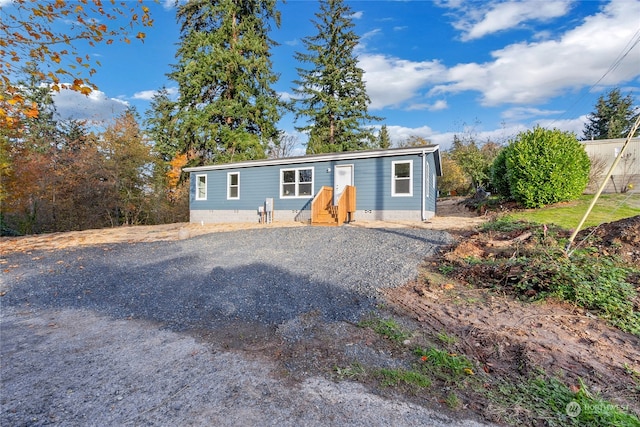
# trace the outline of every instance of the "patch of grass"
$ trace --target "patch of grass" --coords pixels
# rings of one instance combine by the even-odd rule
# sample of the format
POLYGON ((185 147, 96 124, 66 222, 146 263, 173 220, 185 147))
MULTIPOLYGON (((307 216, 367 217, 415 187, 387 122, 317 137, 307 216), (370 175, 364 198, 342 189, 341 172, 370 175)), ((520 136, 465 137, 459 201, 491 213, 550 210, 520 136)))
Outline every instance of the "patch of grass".
POLYGON ((443 264, 445 265, 440 265, 438 268, 439 272, 445 275, 446 275, 452 272, 455 268, 454 266, 443 264))
POLYGON ((443 331, 443 332, 438 333, 436 336, 440 341, 446 345, 450 345, 454 344, 457 340, 455 336, 452 336, 443 331))
POLYGON ((515 425, 527 422, 533 414, 536 419, 545 420, 547 426, 580 426, 603 427, 607 426, 636 427, 640 426, 640 421, 636 416, 601 398, 590 393, 582 382, 578 391, 574 392, 567 386, 556 378, 541 375, 520 383, 503 383, 489 393, 491 400, 503 409, 502 421, 515 425), (572 412, 569 404, 573 405, 578 411, 572 412))
POLYGON ((432 385, 431 379, 422 373, 414 370, 396 369, 382 368, 377 371, 376 375, 380 380, 382 385, 387 387, 405 385, 421 388, 426 388, 432 385))
POLYGON ((452 392, 447 395, 445 402, 450 409, 457 409, 461 407, 462 403, 461 401, 455 393, 452 392))
POLYGON ((518 230, 523 230, 529 227, 531 225, 524 219, 518 219, 511 215, 506 215, 504 216, 500 216, 490 221, 486 222, 481 225, 481 230, 485 232, 495 231, 496 232, 510 232, 518 230))
MULTIPOLYGON (((510 213, 502 218, 506 221, 526 221, 543 224, 554 224, 566 229, 575 229, 593 199, 593 195, 584 195, 575 201, 558 204, 538 209, 532 209, 510 213)), ((584 227, 588 227, 640 215, 640 194, 628 194, 609 194, 601 195, 585 223, 584 227)))
POLYGON ((422 371, 448 383, 456 383, 467 376, 474 375, 473 366, 470 360, 465 357, 465 356, 432 347, 428 349, 416 348, 414 354, 419 357, 421 362, 420 366, 422 371))
POLYGON ((402 343, 412 335, 403 329, 394 319, 390 319, 372 318, 374 319, 363 320, 358 324, 362 327, 368 327, 377 333, 389 339, 398 343, 402 343))
POLYGON ((337 367, 339 366, 334 367, 334 370, 338 379, 340 380, 349 379, 354 380, 362 377, 366 375, 366 371, 364 367, 358 362, 353 362, 350 366, 344 367, 337 367))
POLYGON ((627 267, 621 266, 609 257, 594 257, 587 251, 576 251, 570 259, 557 258, 554 265, 549 265, 548 273, 552 275, 549 286, 550 295, 596 312, 600 316, 621 329, 634 334, 640 336, 640 312, 634 310, 633 302, 637 293, 634 286, 626 281, 633 270, 627 267))

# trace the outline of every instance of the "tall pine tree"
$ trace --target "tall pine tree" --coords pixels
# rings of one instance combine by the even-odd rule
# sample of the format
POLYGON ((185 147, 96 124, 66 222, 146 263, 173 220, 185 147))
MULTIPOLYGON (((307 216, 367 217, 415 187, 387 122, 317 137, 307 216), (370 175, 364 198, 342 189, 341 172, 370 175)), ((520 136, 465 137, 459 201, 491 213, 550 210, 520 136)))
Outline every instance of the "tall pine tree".
POLYGON ((271 86, 277 81, 278 76, 271 71, 270 48, 276 43, 268 37, 271 21, 279 26, 280 17, 275 7, 276 0, 191 0, 177 8, 177 17, 181 27, 180 44, 176 55, 178 62, 169 76, 177 82, 179 87, 178 110, 176 114, 177 138, 181 142, 180 151, 194 157, 190 164, 203 164, 220 163, 265 157, 265 149, 269 142, 278 136, 276 125, 280 118, 283 104, 271 86))
POLYGON ((389 149, 391 146, 391 141, 389 133, 386 125, 382 125, 382 126, 378 134, 378 148, 385 149, 389 149))
POLYGON ((155 93, 150 104, 150 108, 146 113, 146 118, 145 122, 147 134, 154 144, 154 150, 163 160, 167 162, 174 158, 179 148, 178 143, 178 139, 174 137, 175 127, 175 108, 176 104, 169 98, 169 91, 164 87, 155 93))
POLYGON ((633 100, 631 95, 622 96, 619 89, 615 88, 608 93, 606 97, 602 94, 598 99, 595 111, 589 114, 583 131, 585 139, 601 139, 626 138, 632 127, 640 111, 633 107, 633 100))
POLYGON ((367 123, 380 118, 369 115, 368 110, 369 99, 363 79, 363 71, 358 65, 354 50, 360 38, 353 32, 352 11, 342 0, 320 0, 320 11, 315 14, 317 20, 312 21, 318 32, 316 36, 310 36, 303 39, 307 53, 296 52, 295 58, 300 62, 309 64, 310 68, 297 68, 299 79, 293 82, 298 86, 292 90, 299 97, 295 99, 297 105, 296 118, 307 117, 307 125, 296 127, 297 130, 308 133, 309 137, 307 148, 307 154, 361 150, 369 148, 376 144, 375 135, 367 123))

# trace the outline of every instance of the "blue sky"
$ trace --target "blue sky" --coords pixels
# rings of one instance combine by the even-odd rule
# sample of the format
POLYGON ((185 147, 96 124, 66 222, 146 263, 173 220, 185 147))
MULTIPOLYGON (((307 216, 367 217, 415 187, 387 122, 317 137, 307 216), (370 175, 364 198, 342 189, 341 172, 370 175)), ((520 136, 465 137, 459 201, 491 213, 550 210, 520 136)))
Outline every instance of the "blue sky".
MULTIPOLYGON (((580 137, 587 114, 593 110, 598 96, 615 87, 633 95, 636 105, 640 105, 640 1, 624 0, 601 1, 544 0, 507 2, 497 1, 371 1, 346 2, 352 9, 356 32, 361 38, 357 53, 371 99, 370 112, 385 119, 377 125, 386 124, 395 143, 416 134, 448 149, 455 134, 473 134, 480 142, 489 139, 504 143, 518 132, 538 125, 575 131, 580 137)), ((144 44, 135 40, 129 45, 115 43, 90 51, 102 64, 93 80, 100 89, 88 98, 64 92, 55 99, 62 117, 109 118, 119 113, 128 105, 134 105, 143 116, 153 92, 163 86, 174 92, 177 85, 165 76, 171 69, 179 37, 173 2, 148 3, 156 24, 147 30, 144 44)), ((285 99, 292 94, 292 81, 297 78, 294 53, 303 49, 301 38, 317 33, 311 21, 319 7, 316 1, 290 0, 277 6, 282 14, 281 28, 272 30, 271 37, 281 45, 273 49, 273 70, 281 76, 275 88, 285 99)), ((298 137, 298 152, 302 152, 306 137, 295 132, 293 116, 287 115, 278 123, 281 129, 298 137)))

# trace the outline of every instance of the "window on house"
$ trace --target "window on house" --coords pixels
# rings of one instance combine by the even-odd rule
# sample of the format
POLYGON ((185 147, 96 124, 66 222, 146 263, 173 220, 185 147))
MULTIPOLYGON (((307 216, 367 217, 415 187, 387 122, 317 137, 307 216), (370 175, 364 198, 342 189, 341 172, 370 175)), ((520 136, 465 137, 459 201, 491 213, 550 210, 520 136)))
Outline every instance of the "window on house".
POLYGON ((394 161, 392 164, 392 196, 412 196, 413 182, 412 165, 412 161, 394 161))
POLYGON ((227 174, 227 199, 240 199, 240 176, 239 172, 231 172, 227 174))
POLYGON ((313 194, 313 168, 299 168, 295 169, 285 169, 281 170, 281 192, 280 196, 284 198, 289 197, 311 197, 313 194))
POLYGON ((207 198, 207 176, 205 175, 197 175, 196 178, 196 192, 195 199, 198 200, 206 200, 207 198))

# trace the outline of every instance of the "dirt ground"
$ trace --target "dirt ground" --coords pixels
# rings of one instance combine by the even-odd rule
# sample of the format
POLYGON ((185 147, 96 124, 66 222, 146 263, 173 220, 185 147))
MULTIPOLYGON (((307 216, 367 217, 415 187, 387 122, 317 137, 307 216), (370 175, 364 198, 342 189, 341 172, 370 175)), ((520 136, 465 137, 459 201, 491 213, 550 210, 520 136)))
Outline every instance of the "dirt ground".
MULTIPOLYGON (((388 290, 385 295, 390 303, 418 321, 426 329, 437 333, 441 331, 460 338, 463 352, 482 362, 485 372, 505 378, 529 374, 539 367, 548 373, 557 373, 577 390, 583 380, 588 389, 623 407, 627 407, 636 414, 640 414, 640 391, 638 374, 640 370, 640 338, 610 326, 586 310, 564 303, 545 302, 525 303, 487 289, 473 287, 438 274, 438 267, 444 261, 463 260, 468 257, 483 258, 494 256, 496 251, 514 251, 514 247, 502 244, 513 240, 518 235, 495 235, 490 239, 485 235, 467 231, 458 234, 458 242, 429 261, 425 268, 425 276, 418 282, 388 290)), ((597 236, 600 254, 615 253, 629 263, 639 265, 640 257, 640 215, 582 231, 578 237, 577 242, 590 233, 597 236)), ((463 273, 481 282, 484 274, 492 274, 479 267, 463 273)), ((491 419, 490 409, 484 408, 485 416, 491 419)), ((635 301, 636 309, 640 308, 640 301, 635 301)), ((493 278, 487 275, 487 282, 493 278)), ((640 281, 637 285, 640 292, 640 281)))
MULTIPOLYGON (((599 393, 609 400, 640 414, 640 389, 629 371, 640 372, 640 338, 611 327, 588 312, 566 304, 548 302, 532 304, 522 303, 508 296, 444 279, 436 273, 440 261, 436 257, 424 265, 425 279, 384 292, 389 304, 420 323, 423 328, 435 333, 442 332, 458 337, 465 353, 482 363, 485 372, 508 378, 539 367, 550 373, 561 373, 576 388, 582 379, 592 392, 599 393)), ((184 239, 204 234, 246 228, 304 226, 300 224, 277 222, 268 225, 254 224, 218 224, 214 225, 182 224, 130 227, 0 239, 0 254, 41 249, 58 249, 78 245, 184 239)), ((357 221, 349 226, 366 227, 420 227, 451 231, 459 242, 450 249, 450 256, 481 255, 487 242, 479 242, 474 236, 474 228, 489 218, 480 217, 466 209, 457 198, 439 203, 438 215, 426 223, 357 221)), ((601 240, 601 250, 615 252, 636 263, 640 260, 640 217, 602 227, 594 232, 601 240)), ((484 417, 492 420, 491 407, 482 409, 484 417)))

